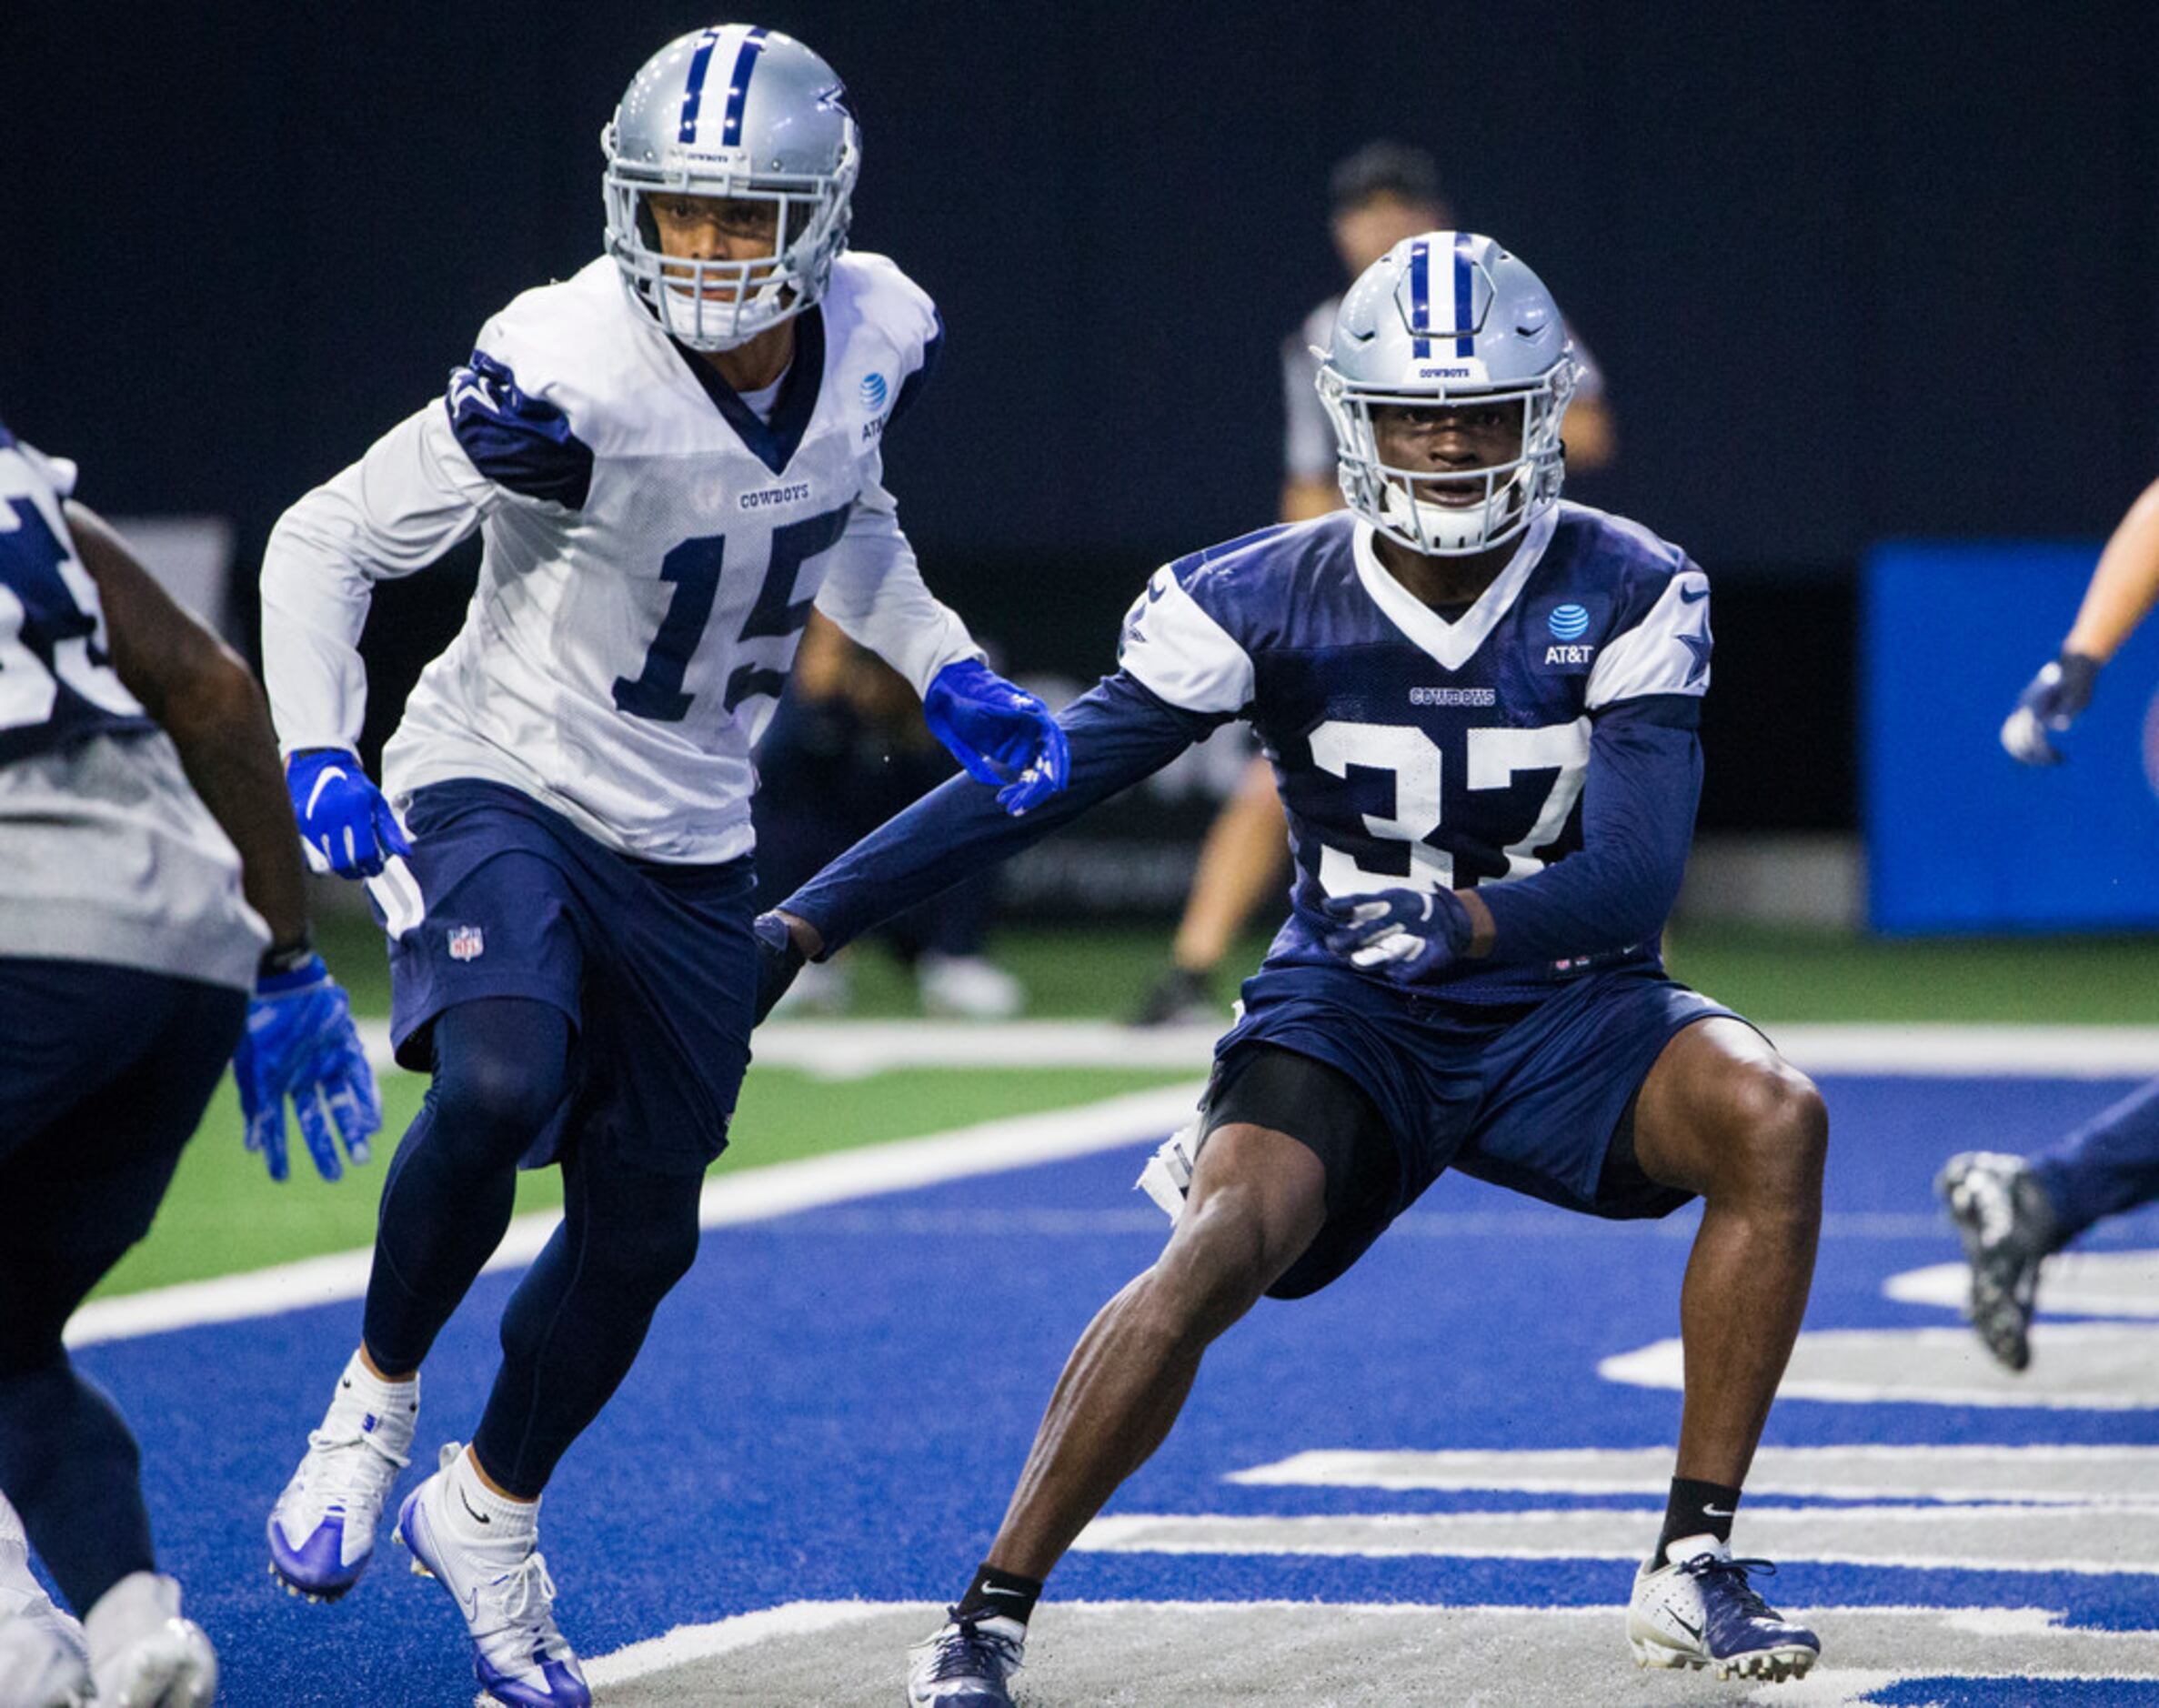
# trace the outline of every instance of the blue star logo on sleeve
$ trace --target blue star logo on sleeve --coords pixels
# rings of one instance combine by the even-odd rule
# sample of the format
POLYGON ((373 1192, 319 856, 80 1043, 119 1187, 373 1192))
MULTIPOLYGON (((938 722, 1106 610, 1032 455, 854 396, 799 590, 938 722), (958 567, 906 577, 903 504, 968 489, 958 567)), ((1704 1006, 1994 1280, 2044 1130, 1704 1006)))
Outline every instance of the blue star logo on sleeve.
POLYGON ((1712 646, 1705 614, 1696 631, 1680 634, 1676 639, 1692 654, 1692 661, 1682 686, 1690 687, 1706 680, 1712 646))

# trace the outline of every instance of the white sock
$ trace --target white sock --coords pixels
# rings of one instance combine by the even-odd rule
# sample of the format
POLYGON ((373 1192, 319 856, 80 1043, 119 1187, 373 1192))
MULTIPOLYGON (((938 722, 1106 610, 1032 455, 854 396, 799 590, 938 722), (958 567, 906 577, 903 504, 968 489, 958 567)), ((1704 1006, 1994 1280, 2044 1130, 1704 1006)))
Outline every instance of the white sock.
POLYGON ((454 1536, 469 1546, 514 1547, 527 1552, 536 1536, 539 1501, 519 1501, 496 1492, 481 1477, 468 1445, 453 1461, 447 1473, 449 1499, 443 1503, 444 1517, 454 1536))
POLYGON ((370 1422, 363 1424, 369 1433, 377 1434, 400 1455, 408 1450, 417 1421, 420 1390, 418 1373, 405 1381, 390 1381, 370 1371, 359 1351, 355 1351, 341 1375, 332 1410, 359 1409, 370 1422))
POLYGON ((1710 1532, 1695 1536, 1673 1539, 1664 1549, 1664 1558, 1667 1564, 1680 1564, 1706 1553, 1723 1558, 1731 1557, 1730 1545, 1710 1532))

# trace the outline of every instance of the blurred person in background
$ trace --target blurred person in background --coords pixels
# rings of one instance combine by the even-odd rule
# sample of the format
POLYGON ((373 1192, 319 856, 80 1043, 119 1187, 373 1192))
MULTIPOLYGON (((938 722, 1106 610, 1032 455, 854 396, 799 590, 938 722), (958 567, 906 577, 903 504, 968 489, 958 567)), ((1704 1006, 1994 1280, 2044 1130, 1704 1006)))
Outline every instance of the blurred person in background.
POLYGON ((557 1465, 627 1377, 659 1304, 697 1258, 704 1172, 724 1149, 747 1061, 756 986, 751 750, 782 690, 812 605, 893 665, 958 759, 1019 812, 1063 785, 1063 738, 1041 703, 990 672, 962 621, 929 593, 882 480, 881 444, 934 366, 942 328, 932 301, 889 259, 845 248, 862 142, 844 85, 825 60, 787 35, 734 23, 680 35, 638 71, 602 136, 606 251, 567 280, 522 294, 489 322, 447 387, 280 519, 265 557, 262 601, 267 682, 303 833, 334 871, 369 885, 389 941, 395 1049, 432 1084, 386 1179, 360 1336, 267 1525, 272 1570, 296 1594, 332 1601, 352 1590, 371 1560, 383 1508, 415 1448, 421 1365, 509 1224, 519 1168, 560 1166, 565 1217, 506 1305, 495 1383, 468 1446, 451 1442, 399 1509, 395 1535, 458 1606, 481 1685, 503 1703, 583 1708, 589 1688, 552 1614, 556 1585, 538 1545, 537 1508, 557 1465), (420 571, 477 529, 484 555, 466 626, 410 694, 376 787, 354 750, 367 688, 357 646, 377 580, 420 571))
MULTIPOLYGON (((2035 1157, 1973 1150, 1952 1157, 1935 1184, 1962 1238, 1970 1271, 1967 1312, 1979 1337, 1997 1361, 2013 1371, 2025 1370, 2031 1360, 2030 1331, 2042 1262, 2097 1222, 2159 1199, 2159 1080, 2155 1080, 2035 1157)), ((2001 729, 2002 744, 2013 758, 2029 766, 2054 766, 2064 758, 2051 738, 2067 732, 2092 698, 2100 674, 2159 599, 2159 482, 2140 495, 2109 538, 2057 658, 2042 668, 2022 694, 2001 729)))
MULTIPOLYGON (((1145 995, 1134 1018, 1140 1025, 1214 1022, 1222 1013, 1212 981, 1240 932, 1268 899, 1281 900, 1288 868, 1288 842, 1271 762, 1262 754, 1254 758, 1204 836, 1184 909, 1172 939, 1170 965, 1145 995)), ((1404 238, 1454 223, 1432 156, 1422 149, 1379 139, 1337 162, 1330 177, 1331 234, 1347 279, 1353 280, 1404 238)), ((1285 420, 1280 520, 1291 524, 1324 515, 1344 504, 1335 437, 1318 391, 1319 368, 1342 298, 1339 292, 1318 305, 1280 347, 1285 420)), ((1590 473, 1610 465, 1617 446, 1601 370, 1570 326, 1581 370, 1580 386, 1564 423, 1568 473, 1590 473)))
POLYGON ((340 1176, 339 1145, 361 1162, 380 1119, 374 1080, 344 998, 309 943, 299 843, 260 688, 240 658, 161 589, 119 538, 71 494, 75 467, 19 442, 0 426, 0 1708, 55 1708, 89 1702, 141 1708, 201 1708, 215 1698, 218 1668, 207 1636, 181 1613, 180 1585, 156 1570, 135 1437, 111 1400, 71 1362, 62 1334, 78 1303, 146 1232, 228 1060, 235 1068, 250 1146, 286 1179, 287 1098, 324 1178, 340 1176), (28 1570, 32 1548, 78 1615, 57 1609, 28 1570))
MULTIPOLYGON (((755 800, 759 907, 768 908, 814 874, 821 865, 954 773, 956 764, 929 731, 913 692, 897 673, 814 611, 806 628, 788 688, 757 752, 761 783, 755 800)), ((913 977, 923 1010, 929 1014, 970 1019, 1007 1019, 1020 1012, 1025 998, 1017 979, 988 959, 983 944, 998 891, 994 880, 958 887, 892 919, 879 932, 913 977)), ((853 996, 849 962, 843 958, 819 966, 792 987, 782 1012, 845 1012, 853 996)))

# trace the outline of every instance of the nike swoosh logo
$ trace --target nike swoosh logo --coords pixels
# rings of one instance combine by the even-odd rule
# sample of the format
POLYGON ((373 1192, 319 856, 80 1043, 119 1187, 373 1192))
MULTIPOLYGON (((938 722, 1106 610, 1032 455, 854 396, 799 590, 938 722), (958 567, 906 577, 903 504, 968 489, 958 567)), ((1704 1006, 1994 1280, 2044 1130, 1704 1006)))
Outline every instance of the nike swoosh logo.
POLYGON ((1698 1643, 1702 1637, 1702 1628, 1688 1622, 1673 1612, 1669 1613, 1672 1623, 1698 1643))
POLYGON ((470 1516, 481 1524, 491 1524, 491 1517, 475 1511, 460 1488, 457 1492, 460 1503, 470 1516))
POLYGON ((1735 1509, 1720 1509, 1713 1506, 1705 1505, 1701 1509, 1706 1516, 1729 1518, 1734 1516, 1735 1509))
POLYGON ((984 1592, 992 1595, 1000 1595, 1016 1598, 1023 1598, 1025 1592, 1015 1590, 988 1586, 984 1586, 984 1592))
POLYGON ((1682 603, 1689 604, 1701 602, 1708 597, 1710 591, 1706 587, 1692 591, 1682 586, 1680 589, 1680 597, 1682 603))

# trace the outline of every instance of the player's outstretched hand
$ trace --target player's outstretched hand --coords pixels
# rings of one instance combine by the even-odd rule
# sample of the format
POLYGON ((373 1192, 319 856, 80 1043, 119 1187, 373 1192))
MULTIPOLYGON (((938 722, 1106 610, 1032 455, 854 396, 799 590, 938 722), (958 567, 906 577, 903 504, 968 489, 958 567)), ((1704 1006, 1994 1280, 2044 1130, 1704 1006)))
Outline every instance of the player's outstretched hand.
POLYGON ((328 870, 348 879, 379 875, 387 858, 412 852, 409 840, 385 797, 366 774, 356 755, 346 749, 319 749, 294 752, 286 764, 287 786, 308 862, 316 871, 328 870))
POLYGON ((787 919, 775 910, 758 915, 753 923, 758 955, 755 1020, 761 1023, 790 986, 805 963, 805 955, 795 940, 787 919))
POLYGON ((330 977, 319 956, 311 955, 296 969, 259 977, 248 1008, 246 1029, 234 1057, 234 1070, 245 1118, 246 1149, 263 1153, 272 1179, 282 1181, 288 1177, 286 1102, 293 1103, 306 1144, 323 1179, 336 1181, 344 1172, 336 1147, 341 1140, 353 1163, 365 1163, 370 1156, 369 1139, 381 1127, 381 1110, 374 1075, 352 1020, 346 994, 330 977))
POLYGON ((929 729, 976 780, 999 789, 998 802, 1011 816, 1020 815, 1066 787, 1069 764, 1066 735, 1043 701, 989 670, 979 658, 947 664, 931 681, 923 699, 923 714, 929 729))
POLYGON ((1368 895, 1329 899, 1324 910, 1341 926, 1325 936, 1325 948, 1361 970, 1377 971, 1401 982, 1416 982, 1438 973, 1468 950, 1473 931, 1467 910, 1451 890, 1419 891, 1398 888, 1368 895))
POLYGON ((2100 667, 2099 661, 2084 654, 2064 651, 2058 659, 2044 666, 2024 690, 2001 730, 2001 742, 2010 756, 2027 765, 2046 766, 2059 764, 2064 757, 2049 738, 2049 733, 2064 733, 2090 702, 2100 667))

